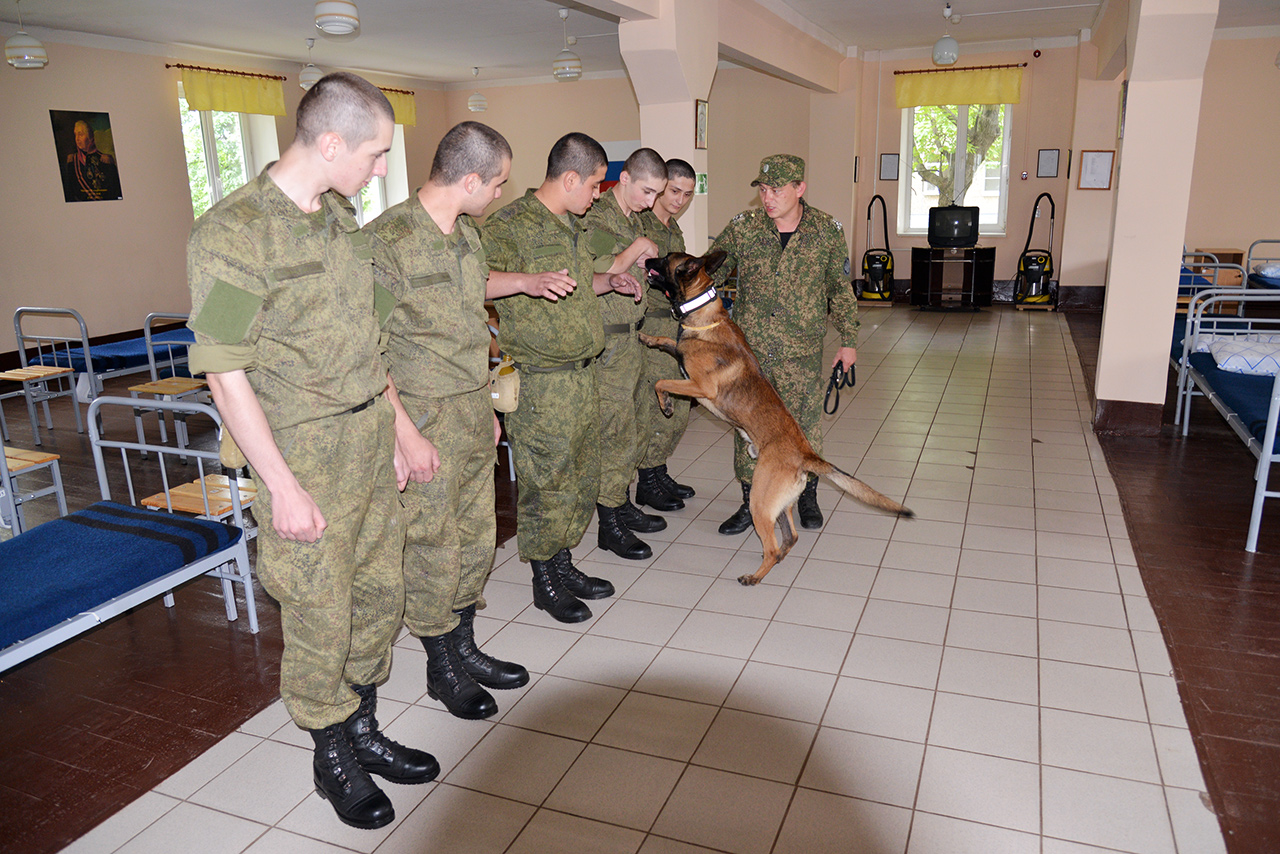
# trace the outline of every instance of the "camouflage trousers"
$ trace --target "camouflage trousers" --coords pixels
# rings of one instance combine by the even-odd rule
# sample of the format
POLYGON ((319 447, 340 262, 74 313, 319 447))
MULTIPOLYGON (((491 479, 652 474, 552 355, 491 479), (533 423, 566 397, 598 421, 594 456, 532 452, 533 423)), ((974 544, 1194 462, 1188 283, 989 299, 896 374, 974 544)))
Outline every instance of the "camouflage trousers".
POLYGON ((637 415, 640 405, 641 378, 644 365, 644 349, 635 332, 606 334, 606 347, 599 358, 599 411, 601 439, 601 472, 598 502, 607 507, 622 506, 635 473, 638 456, 639 433, 637 415))
POLYGON ((520 398, 517 410, 507 414, 505 420, 517 476, 517 544, 521 559, 547 561, 562 549, 577 547, 594 515, 600 480, 600 409, 595 362, 588 369, 540 372, 522 368, 520 398))
MULTIPOLYGON (((822 341, 758 336, 753 337, 749 333, 747 339, 760 364, 762 372, 774 387, 816 452, 822 453, 821 421, 824 390, 822 341)), ((734 466, 737 479, 743 482, 751 482, 755 467, 755 460, 748 455, 746 441, 735 430, 734 441, 734 466)))
POLYGON ((407 526, 403 567, 406 596, 405 623, 416 637, 446 635, 459 623, 455 611, 472 605, 484 609, 483 590, 493 564, 496 536, 494 473, 495 462, 494 417, 489 389, 485 387, 475 391, 447 397, 423 400, 401 394, 402 400, 424 436, 431 440, 439 453, 440 466, 430 483, 409 482, 401 496, 407 526))
POLYGON ((317 543, 283 540, 272 527, 272 495, 254 472, 258 492, 253 511, 259 523, 257 572, 264 589, 280 602, 284 644, 280 676, 282 700, 297 726, 316 730, 346 720, 358 707, 359 699, 349 686, 382 683, 389 677, 391 646, 403 618, 404 590, 401 563, 404 533, 393 464, 393 409, 384 398, 366 410, 308 422, 276 433, 275 439, 291 471, 318 506, 328 524, 317 543))
MULTIPOLYGON (((683 379, 677 358, 658 350, 645 347, 644 371, 640 385, 638 416, 641 454, 638 458, 638 468, 653 468, 665 464, 680 441, 688 425, 691 401, 687 398, 672 395, 673 414, 669 419, 659 408, 654 386, 660 379, 683 379)), ((644 332, 657 337, 676 338, 679 324, 668 311, 646 314, 644 332)))

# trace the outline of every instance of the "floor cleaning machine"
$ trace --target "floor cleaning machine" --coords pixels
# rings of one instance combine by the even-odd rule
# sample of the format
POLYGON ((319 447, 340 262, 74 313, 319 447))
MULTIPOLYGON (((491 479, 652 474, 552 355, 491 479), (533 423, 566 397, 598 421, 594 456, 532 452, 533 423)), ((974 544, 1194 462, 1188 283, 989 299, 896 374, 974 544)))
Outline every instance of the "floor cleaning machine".
POLYGON ((1048 192, 1043 192, 1035 199, 1026 245, 1019 259, 1017 287, 1015 295, 1015 305, 1019 308, 1040 308, 1052 310, 1055 306, 1056 292, 1051 286, 1054 271, 1053 266, 1052 251, 1055 211, 1054 201, 1048 192), (1048 249, 1030 249, 1036 221, 1039 217, 1039 205, 1046 198, 1049 204, 1049 232, 1048 249))
POLYGON ((876 193, 868 206, 867 221, 867 249, 862 258, 862 280, 857 286, 857 295, 859 299, 865 300, 893 302, 893 255, 888 246, 887 211, 884 198, 876 193), (885 242, 884 248, 872 248, 872 211, 877 201, 881 204, 882 226, 885 242))

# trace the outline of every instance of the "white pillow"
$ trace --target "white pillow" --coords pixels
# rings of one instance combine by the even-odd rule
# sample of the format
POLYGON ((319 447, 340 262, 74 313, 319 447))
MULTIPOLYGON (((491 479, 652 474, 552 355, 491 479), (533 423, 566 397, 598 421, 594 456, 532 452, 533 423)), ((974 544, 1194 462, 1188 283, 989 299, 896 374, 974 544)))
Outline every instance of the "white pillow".
POLYGON ((1280 277, 1280 263, 1273 262, 1271 263, 1264 263, 1256 264, 1253 272, 1262 276, 1274 278, 1280 277))
POLYGON ((1228 334, 1203 334, 1197 339, 1196 344, 1192 352, 1201 353, 1210 352, 1214 344, 1220 342, 1241 342, 1271 344, 1280 344, 1280 334, 1247 333, 1234 335, 1228 334))
POLYGON ((1280 344, 1265 342, 1254 342, 1235 340, 1218 340, 1212 343, 1210 350, 1218 366, 1222 370, 1236 373, 1273 376, 1280 372, 1280 344))

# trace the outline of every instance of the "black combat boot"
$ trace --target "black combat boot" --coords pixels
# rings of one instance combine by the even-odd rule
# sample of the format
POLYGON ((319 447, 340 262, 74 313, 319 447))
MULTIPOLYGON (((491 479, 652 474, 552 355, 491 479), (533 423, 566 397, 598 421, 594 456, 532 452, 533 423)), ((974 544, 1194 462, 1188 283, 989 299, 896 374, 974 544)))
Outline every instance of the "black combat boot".
POLYGON ((558 571, 565 588, 573 595, 581 599, 595 600, 606 598, 614 594, 615 588, 609 581, 602 578, 588 576, 573 566, 570 550, 563 549, 552 558, 552 563, 558 571))
POLYGON ((643 468, 638 470, 638 479, 636 489, 636 502, 642 506, 648 506, 660 511, 670 511, 683 509, 684 503, 680 498, 665 486, 658 477, 658 468, 643 468))
MULTIPOLYGON (((617 510, 620 521, 630 530, 641 533, 651 533, 664 530, 667 526, 666 520, 659 516, 642 512, 630 499, 630 489, 623 504, 617 510)), ((682 501, 679 507, 683 507, 682 501)))
POLYGON ((343 725, 345 735, 361 768, 371 774, 376 774, 390 781, 405 784, 425 783, 435 779, 441 769, 437 760, 426 752, 404 746, 388 738, 379 729, 376 717, 376 685, 351 686, 361 700, 359 708, 343 725))
POLYGON ((344 732, 346 723, 338 723, 316 730, 308 730, 315 744, 313 763, 313 778, 317 793, 330 802, 340 820, 347 825, 362 829, 377 829, 385 826, 395 819, 394 809, 390 801, 356 760, 354 752, 344 732))
POLYGON ((453 646, 448 635, 421 637, 428 656, 426 675, 427 693, 433 699, 439 700, 451 714, 463 719, 478 720, 492 716, 498 709, 493 697, 467 674, 458 655, 453 646))
POLYGON ((524 686, 529 682, 529 674, 526 668, 517 664, 496 659, 482 652, 475 643, 474 628, 475 604, 455 612, 459 618, 459 625, 448 635, 466 673, 479 685, 492 689, 512 689, 524 686))
POLYGON ((533 600, 536 607, 546 612, 559 622, 574 623, 585 621, 592 616, 591 609, 566 588, 559 569, 555 564, 554 559, 550 561, 531 560, 533 576, 533 600))
POLYGON ((818 480, 816 476, 809 475, 806 485, 798 500, 798 510, 801 527, 805 529, 820 529, 823 525, 824 519, 817 503, 816 491, 818 480))
POLYGON ((597 504, 599 522, 598 547, 613 552, 624 559, 643 560, 652 557, 652 549, 645 543, 637 538, 623 523, 619 517, 618 508, 611 508, 597 504))
POLYGON ((657 478, 660 483, 667 492, 681 499, 688 499, 693 497, 697 494, 692 487, 678 483, 669 475, 666 463, 656 467, 657 474, 657 478))
POLYGON ((719 533, 727 535, 739 534, 751 527, 753 523, 749 505, 751 486, 750 482, 742 482, 741 485, 743 498, 743 502, 739 509, 728 519, 720 525, 718 529, 719 533))

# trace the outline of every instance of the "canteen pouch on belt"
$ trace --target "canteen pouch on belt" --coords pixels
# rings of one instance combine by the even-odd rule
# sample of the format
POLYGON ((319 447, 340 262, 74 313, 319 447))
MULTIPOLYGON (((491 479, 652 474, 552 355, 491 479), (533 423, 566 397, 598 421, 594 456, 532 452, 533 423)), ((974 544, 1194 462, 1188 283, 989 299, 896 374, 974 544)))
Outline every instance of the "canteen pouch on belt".
POLYGON ((226 468, 238 469, 248 465, 247 460, 233 438, 230 432, 224 426, 221 430, 219 453, 220 461, 226 468))
POLYGON ((519 397, 520 375, 510 356, 504 355, 500 363, 490 371, 489 386, 493 407, 497 412, 506 413, 514 411, 518 408, 519 397))

